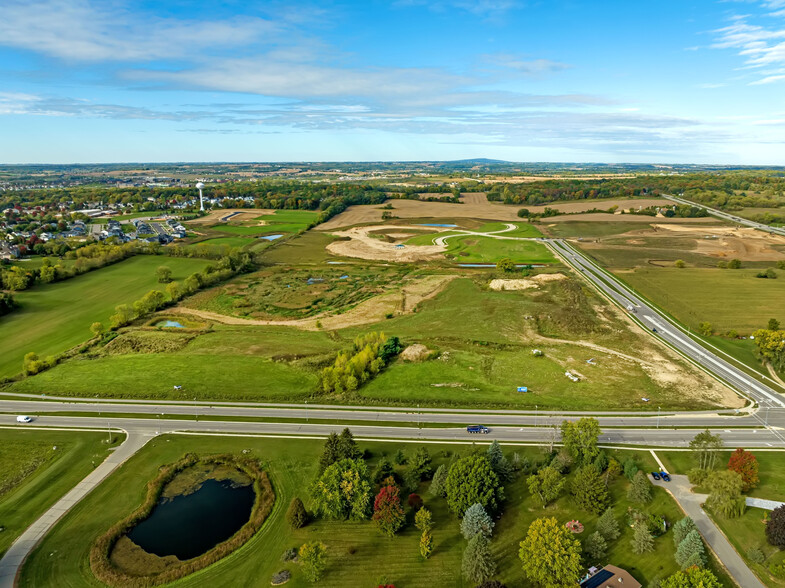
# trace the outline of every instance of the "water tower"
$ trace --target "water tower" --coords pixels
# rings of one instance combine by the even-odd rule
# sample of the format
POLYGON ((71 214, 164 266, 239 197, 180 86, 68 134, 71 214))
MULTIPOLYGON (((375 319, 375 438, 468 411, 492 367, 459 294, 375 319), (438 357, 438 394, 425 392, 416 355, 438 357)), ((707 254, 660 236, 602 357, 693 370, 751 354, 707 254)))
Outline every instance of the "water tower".
POLYGON ((202 191, 204 187, 204 183, 200 182, 198 182, 195 187, 197 188, 199 192, 200 204, 200 211, 204 211, 203 197, 203 193, 202 191))

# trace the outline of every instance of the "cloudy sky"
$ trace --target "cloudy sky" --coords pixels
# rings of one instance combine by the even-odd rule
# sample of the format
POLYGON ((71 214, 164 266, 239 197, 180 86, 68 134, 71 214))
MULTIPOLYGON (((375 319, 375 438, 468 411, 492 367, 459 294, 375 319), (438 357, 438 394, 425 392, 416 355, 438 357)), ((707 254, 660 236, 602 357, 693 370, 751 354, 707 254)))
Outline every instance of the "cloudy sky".
POLYGON ((360 2, 239 1, 3 0, 0 4, 0 163, 44 162, 438 160, 483 157, 516 161, 673 162, 785 165, 785 0, 632 2, 627 1, 499 0, 367 0, 360 2))

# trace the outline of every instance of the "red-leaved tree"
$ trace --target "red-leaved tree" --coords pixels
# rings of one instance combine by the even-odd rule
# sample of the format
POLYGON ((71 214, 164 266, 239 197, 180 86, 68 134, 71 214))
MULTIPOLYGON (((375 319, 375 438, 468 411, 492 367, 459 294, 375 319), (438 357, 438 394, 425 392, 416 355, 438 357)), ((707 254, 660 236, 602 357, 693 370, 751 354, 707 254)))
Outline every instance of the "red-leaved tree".
POLYGON ((738 473, 742 479, 742 491, 746 492, 756 487, 759 481, 758 470, 758 463, 756 458, 752 453, 748 452, 741 448, 737 448, 732 455, 728 463, 728 469, 738 473))
POLYGON ((383 481, 383 485, 376 497, 374 503, 374 510, 372 518, 378 527, 385 535, 392 536, 402 527, 405 521, 405 516, 404 511, 401 505, 400 492, 392 477, 388 477, 383 481))

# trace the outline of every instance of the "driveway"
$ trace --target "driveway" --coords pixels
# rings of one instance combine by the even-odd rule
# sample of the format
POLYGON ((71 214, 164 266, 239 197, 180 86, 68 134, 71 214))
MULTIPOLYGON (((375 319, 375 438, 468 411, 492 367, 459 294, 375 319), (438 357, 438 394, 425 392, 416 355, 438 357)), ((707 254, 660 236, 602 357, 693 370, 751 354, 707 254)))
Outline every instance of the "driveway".
POLYGON ((694 494, 691 490, 692 486, 685 475, 675 475, 671 474, 672 482, 652 481, 654 485, 664 488, 673 496, 687 516, 692 518, 697 528, 714 553, 738 585, 744 588, 766 588, 746 564, 724 535, 701 507, 707 498, 706 494, 694 494))

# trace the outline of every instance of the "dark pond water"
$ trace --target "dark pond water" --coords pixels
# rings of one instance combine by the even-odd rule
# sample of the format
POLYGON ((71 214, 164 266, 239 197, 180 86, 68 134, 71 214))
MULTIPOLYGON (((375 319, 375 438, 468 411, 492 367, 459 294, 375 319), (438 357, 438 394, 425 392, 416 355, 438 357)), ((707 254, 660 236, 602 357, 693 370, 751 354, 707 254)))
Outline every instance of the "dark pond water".
POLYGON ((231 481, 218 481, 210 479, 204 482, 199 490, 189 495, 175 497, 157 505, 149 517, 133 528, 128 534, 129 538, 147 552, 160 556, 174 555, 182 560, 190 559, 206 552, 219 543, 229 538, 249 520, 255 496, 252 486, 234 487, 231 481))

